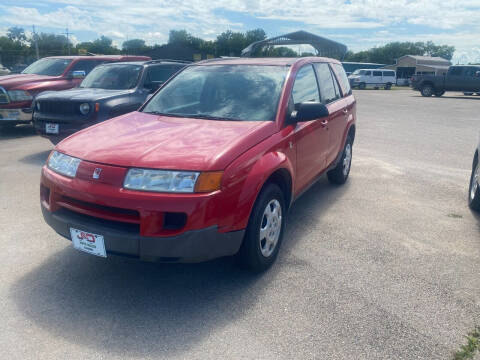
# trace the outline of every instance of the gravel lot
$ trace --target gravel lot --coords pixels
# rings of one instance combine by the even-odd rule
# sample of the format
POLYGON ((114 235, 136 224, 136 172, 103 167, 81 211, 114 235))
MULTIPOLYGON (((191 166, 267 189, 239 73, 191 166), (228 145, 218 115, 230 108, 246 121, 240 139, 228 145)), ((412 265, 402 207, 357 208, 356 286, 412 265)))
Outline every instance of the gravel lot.
POLYGON ((172 265, 143 263, 121 258, 101 259, 75 251, 69 242, 55 234, 42 220, 39 202, 39 179, 41 167, 52 147, 48 141, 34 135, 31 127, 23 126, 0 136, 0 264, 0 359, 123 359, 128 358, 211 359, 449 359, 479 321, 480 309, 480 218, 469 211, 466 201, 471 162, 480 127, 480 97, 466 97, 454 94, 440 98, 423 98, 411 90, 382 91, 367 90, 356 92, 359 118, 351 176, 345 187, 333 187, 323 178, 295 204, 291 211, 285 240, 277 264, 264 275, 254 276, 237 269, 228 258, 196 265, 172 265))

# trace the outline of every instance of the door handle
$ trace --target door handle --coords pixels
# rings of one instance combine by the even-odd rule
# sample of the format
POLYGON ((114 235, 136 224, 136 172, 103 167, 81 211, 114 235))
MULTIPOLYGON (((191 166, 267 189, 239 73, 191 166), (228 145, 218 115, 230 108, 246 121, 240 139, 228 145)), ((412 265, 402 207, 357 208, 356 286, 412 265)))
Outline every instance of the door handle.
POLYGON ((345 114, 348 114, 348 109, 343 109, 343 113, 345 114))
POLYGON ((322 121, 321 120, 321 125, 322 127, 326 127, 328 125, 328 121, 326 120, 322 121))

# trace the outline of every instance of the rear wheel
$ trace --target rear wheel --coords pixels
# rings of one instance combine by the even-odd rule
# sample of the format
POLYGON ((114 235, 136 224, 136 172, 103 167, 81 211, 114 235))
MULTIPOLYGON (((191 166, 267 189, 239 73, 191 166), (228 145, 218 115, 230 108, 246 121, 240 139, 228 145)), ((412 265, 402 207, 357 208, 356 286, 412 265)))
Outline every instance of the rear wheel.
POLYGON ((390 90, 392 86, 392 84, 391 83, 387 83, 385 86, 385 90, 390 90))
POLYGON ((480 164, 478 160, 478 156, 476 153, 474 160, 470 182, 468 203, 470 208, 476 211, 480 211, 480 188, 479 184, 480 178, 480 164))
POLYGON ((270 267, 274 262, 277 256, 282 240, 285 227, 286 211, 283 192, 276 184, 267 184, 258 196, 251 214, 243 242, 238 255, 242 265, 251 271, 258 272, 264 271, 270 267))
POLYGON ((434 90, 432 85, 426 84, 427 85, 423 85, 421 89, 421 95, 425 97, 430 97, 434 94, 434 90))
POLYGON ((327 171, 327 176, 329 181, 334 184, 344 184, 348 178, 351 166, 352 154, 353 156, 352 137, 348 136, 345 144, 341 158, 336 167, 328 172, 327 171))
POLYGON ((360 90, 364 90, 366 88, 366 84, 362 82, 363 83, 360 83, 358 87, 359 87, 360 90))
POLYGON ((466 96, 471 96, 475 93, 471 92, 464 92, 462 93, 466 96))
POLYGON ((0 132, 3 132, 11 130, 15 128, 16 124, 1 124, 0 127, 0 132))

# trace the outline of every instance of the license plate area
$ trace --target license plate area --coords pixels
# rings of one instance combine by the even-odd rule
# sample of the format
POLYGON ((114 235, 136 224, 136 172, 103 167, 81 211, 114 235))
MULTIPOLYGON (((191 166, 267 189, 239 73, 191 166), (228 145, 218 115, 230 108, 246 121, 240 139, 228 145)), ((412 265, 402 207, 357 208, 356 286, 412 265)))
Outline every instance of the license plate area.
POLYGON ((96 234, 74 228, 70 228, 70 232, 73 245, 75 249, 97 256, 103 257, 107 257, 105 248, 104 239, 103 235, 96 234))
POLYGON ((48 134, 58 134, 59 132, 59 124, 53 123, 46 123, 45 126, 45 132, 48 134))

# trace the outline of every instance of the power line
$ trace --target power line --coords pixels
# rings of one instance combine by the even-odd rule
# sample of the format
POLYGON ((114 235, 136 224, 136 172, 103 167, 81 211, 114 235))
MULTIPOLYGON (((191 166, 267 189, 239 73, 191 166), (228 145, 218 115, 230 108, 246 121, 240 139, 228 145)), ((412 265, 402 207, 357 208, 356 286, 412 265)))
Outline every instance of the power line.
POLYGON ((62 32, 62 35, 66 35, 67 43, 68 55, 70 55, 70 46, 69 37, 70 35, 74 35, 74 34, 69 32, 68 28, 67 26, 65 34, 64 32, 63 34, 62 32))

